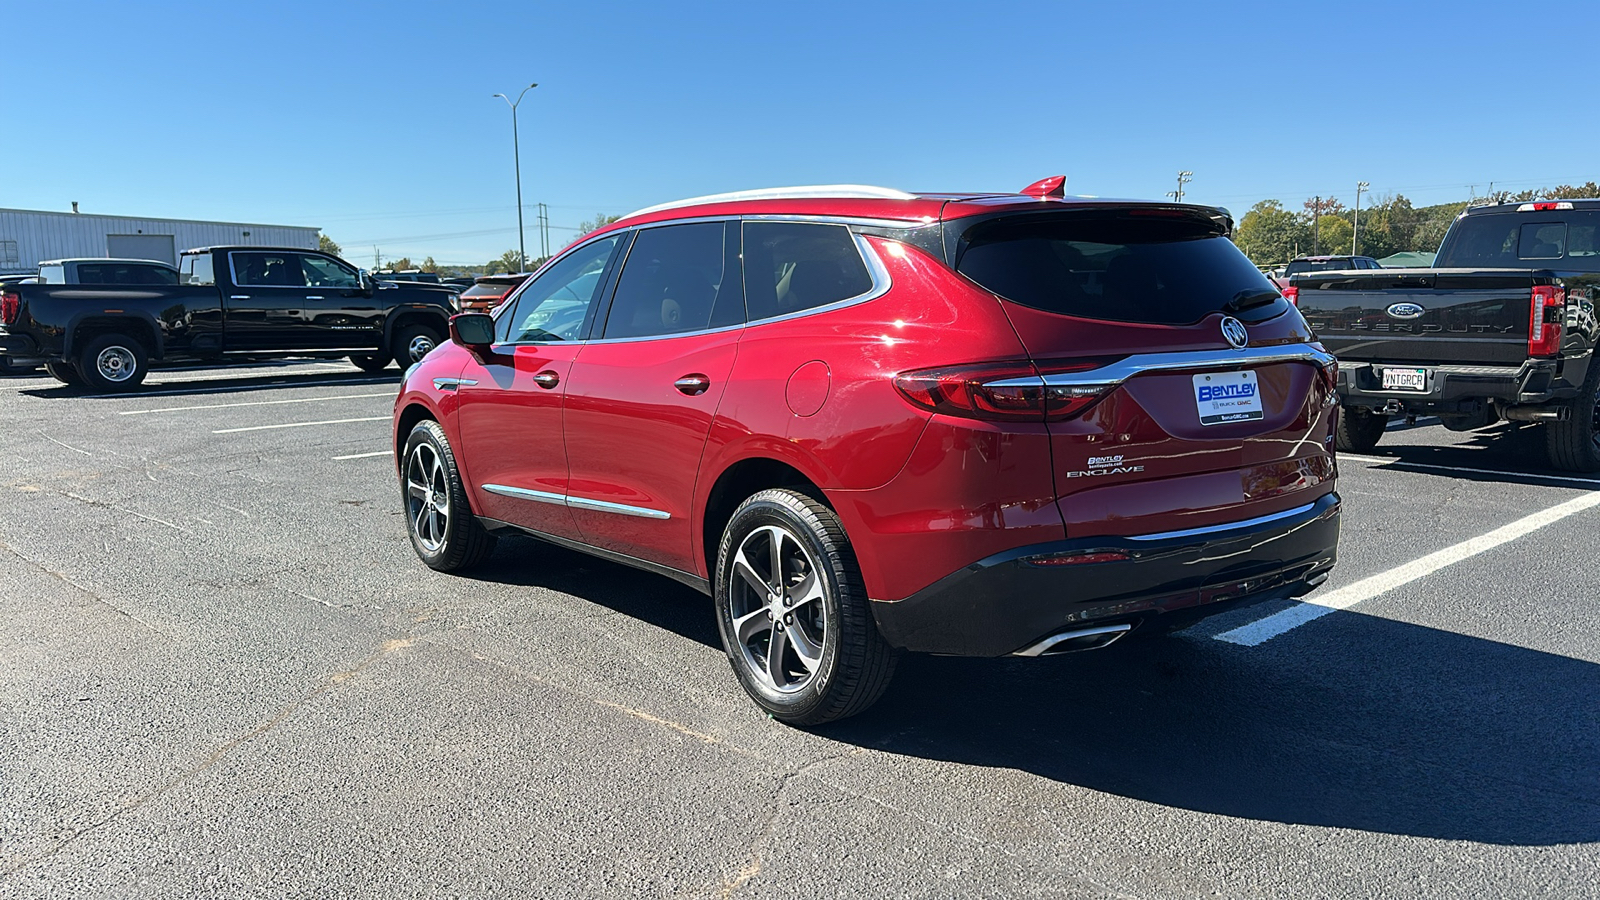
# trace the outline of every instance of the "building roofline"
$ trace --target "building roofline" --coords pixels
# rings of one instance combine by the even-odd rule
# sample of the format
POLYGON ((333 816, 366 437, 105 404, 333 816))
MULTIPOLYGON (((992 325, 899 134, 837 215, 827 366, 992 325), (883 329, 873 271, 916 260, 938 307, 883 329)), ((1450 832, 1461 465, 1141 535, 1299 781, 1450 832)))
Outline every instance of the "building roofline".
POLYGON ((77 219, 90 218, 117 219, 136 221, 165 222, 189 224, 220 225, 268 228, 286 228, 321 231, 320 226, 312 226, 191 219, 145 216, 128 216, 85 212, 78 213, 49 210, 37 210, 10 208, 0 208, 0 214, 9 213, 57 216, 77 219))

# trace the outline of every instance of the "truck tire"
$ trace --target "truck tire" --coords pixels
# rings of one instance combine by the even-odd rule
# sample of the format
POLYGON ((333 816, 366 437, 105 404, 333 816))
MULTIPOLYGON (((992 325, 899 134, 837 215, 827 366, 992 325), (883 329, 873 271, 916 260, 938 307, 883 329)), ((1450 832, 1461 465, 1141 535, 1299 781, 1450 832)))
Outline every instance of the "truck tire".
POLYGON ((71 363, 64 361, 47 361, 44 365, 47 372, 54 378, 64 384, 72 386, 82 386, 84 381, 81 375, 71 363))
POLYGON ((418 362, 443 340, 441 333, 432 327, 420 324, 405 324, 395 331, 391 345, 392 355, 401 368, 405 369, 418 362))
POLYGON ((1339 452, 1366 453, 1374 449, 1384 435, 1389 416, 1363 408, 1345 406, 1340 409, 1336 431, 1336 447, 1339 452))
POLYGON ((148 371, 148 353, 139 341, 124 334, 112 333, 97 336, 88 341, 79 353, 76 362, 76 369, 81 374, 85 386, 93 390, 108 393, 132 390, 142 383, 148 371))
POLYGON ((1578 472, 1591 472, 1600 470, 1600 358, 1591 357, 1583 390, 1571 402, 1571 417, 1565 421, 1552 422, 1545 425, 1548 462, 1555 469, 1578 472))
POLYGON ((391 362, 389 355, 379 354, 371 355, 352 355, 348 357, 350 362, 365 372, 376 373, 383 371, 391 362))

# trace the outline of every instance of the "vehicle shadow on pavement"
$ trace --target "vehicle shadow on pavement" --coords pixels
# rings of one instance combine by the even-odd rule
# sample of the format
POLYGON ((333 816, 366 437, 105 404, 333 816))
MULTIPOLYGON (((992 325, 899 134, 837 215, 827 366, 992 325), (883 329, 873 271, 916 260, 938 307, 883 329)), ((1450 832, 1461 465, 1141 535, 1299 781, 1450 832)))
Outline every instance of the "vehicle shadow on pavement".
POLYGON ((1403 437, 1391 430, 1387 439, 1362 457, 1383 461, 1373 463, 1364 458, 1359 464, 1378 468, 1393 467, 1399 469, 1410 463, 1421 465, 1459 467, 1493 470, 1487 473, 1452 473, 1452 477, 1480 481, 1517 481, 1516 476, 1588 477, 1583 474, 1550 468, 1546 460, 1546 438, 1543 426, 1520 425, 1513 423, 1500 423, 1487 429, 1458 437, 1451 444, 1405 443, 1403 437), (1501 472, 1514 477, 1502 479, 1501 472))
POLYGON ((1249 819, 1508 845, 1551 845, 1600 839, 1600 664, 1344 611, 1262 648, 1240 648, 1207 639, 1155 639, 1044 660, 986 660, 907 656, 887 695, 868 713, 821 730, 828 737, 877 750, 927 759, 1022 770, 1048 779, 1161 805, 1249 819))
POLYGON ((18 394, 39 398, 76 398, 102 400, 136 400, 141 396, 149 396, 153 399, 177 395, 202 397, 207 395, 285 389, 307 386, 338 386, 399 385, 401 372, 375 374, 334 372, 260 375, 248 377, 182 381, 177 379, 144 385, 130 391, 111 394, 98 393, 85 387, 68 385, 52 382, 49 386, 18 389, 18 394))

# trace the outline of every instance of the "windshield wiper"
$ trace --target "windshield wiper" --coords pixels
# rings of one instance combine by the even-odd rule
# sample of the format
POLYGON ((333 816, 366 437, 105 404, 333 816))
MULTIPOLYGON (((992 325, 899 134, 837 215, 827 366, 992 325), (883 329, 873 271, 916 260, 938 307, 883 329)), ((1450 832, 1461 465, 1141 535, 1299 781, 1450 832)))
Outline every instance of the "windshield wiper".
POLYGON ((1276 289, 1246 289, 1235 294, 1232 299, 1223 304, 1223 310, 1227 312, 1238 312, 1247 309, 1267 304, 1280 298, 1281 294, 1276 289))

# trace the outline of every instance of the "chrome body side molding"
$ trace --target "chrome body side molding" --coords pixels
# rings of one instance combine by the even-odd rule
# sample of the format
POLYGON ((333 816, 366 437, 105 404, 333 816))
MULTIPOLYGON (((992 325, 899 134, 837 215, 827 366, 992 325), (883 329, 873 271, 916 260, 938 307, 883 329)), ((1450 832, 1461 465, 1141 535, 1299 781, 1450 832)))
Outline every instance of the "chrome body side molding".
POLYGON ((649 508, 569 496, 564 494, 547 492, 496 484, 484 484, 480 487, 488 492, 512 498, 582 509, 660 520, 671 519, 670 513, 649 508))

